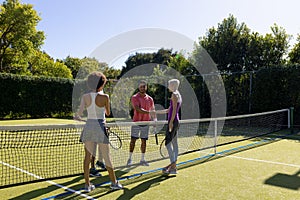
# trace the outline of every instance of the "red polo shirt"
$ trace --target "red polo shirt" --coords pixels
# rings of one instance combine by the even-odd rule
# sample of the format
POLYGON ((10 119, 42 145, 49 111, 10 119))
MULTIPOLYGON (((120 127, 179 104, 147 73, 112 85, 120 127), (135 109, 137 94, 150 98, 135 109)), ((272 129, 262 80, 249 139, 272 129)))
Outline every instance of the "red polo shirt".
POLYGON ((146 96, 141 96, 140 93, 136 93, 138 94, 133 95, 131 99, 131 103, 134 110, 133 122, 140 121, 150 121, 151 119, 150 113, 149 115, 148 113, 146 114, 140 113, 135 110, 135 107, 138 106, 138 107, 143 109, 149 111, 154 108, 154 102, 152 97, 151 97, 147 94, 144 95, 146 96))

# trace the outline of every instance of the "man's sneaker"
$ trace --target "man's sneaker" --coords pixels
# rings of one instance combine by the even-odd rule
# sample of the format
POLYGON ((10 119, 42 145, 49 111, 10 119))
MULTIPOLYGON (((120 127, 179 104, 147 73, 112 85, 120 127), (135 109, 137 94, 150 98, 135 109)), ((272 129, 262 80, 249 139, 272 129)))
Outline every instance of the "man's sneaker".
POLYGON ((119 182, 118 180, 115 184, 112 183, 110 187, 112 190, 118 190, 123 189, 123 187, 119 182))
POLYGON ((92 184, 88 185, 85 185, 84 191, 88 193, 95 189, 95 186, 92 184))
POLYGON ((90 170, 90 174, 89 172, 90 176, 95 177, 101 177, 102 175, 98 172, 99 171, 94 168, 91 168, 90 170))
POLYGON ((104 163, 100 161, 97 161, 96 164, 96 166, 102 169, 102 170, 106 170, 106 167, 104 163))
POLYGON ((169 175, 170 174, 176 175, 177 173, 177 169, 176 168, 172 169, 172 167, 169 171, 169 175))
POLYGON ((128 159, 127 164, 127 166, 131 166, 132 164, 132 160, 130 159, 128 159))
POLYGON ((140 165, 145 166, 149 166, 149 163, 144 160, 141 160, 140 163, 140 165))

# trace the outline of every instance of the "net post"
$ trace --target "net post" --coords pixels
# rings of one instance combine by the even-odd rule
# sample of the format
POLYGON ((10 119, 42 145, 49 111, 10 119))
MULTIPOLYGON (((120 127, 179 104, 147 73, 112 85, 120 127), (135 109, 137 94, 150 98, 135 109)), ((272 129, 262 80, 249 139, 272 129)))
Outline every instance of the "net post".
POLYGON ((288 124, 290 129, 291 129, 291 134, 295 133, 294 132, 294 107, 290 107, 289 112, 289 117, 288 115, 289 120, 288 124))
POLYGON ((214 154, 216 154, 217 140, 217 134, 218 130, 217 123, 217 118, 214 122, 214 154))

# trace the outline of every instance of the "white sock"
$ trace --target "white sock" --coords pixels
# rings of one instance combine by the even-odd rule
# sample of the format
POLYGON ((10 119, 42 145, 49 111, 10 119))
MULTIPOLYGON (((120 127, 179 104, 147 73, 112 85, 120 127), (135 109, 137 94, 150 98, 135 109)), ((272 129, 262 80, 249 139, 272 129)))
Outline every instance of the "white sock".
POLYGON ((145 160, 145 153, 142 153, 141 160, 145 160))
POLYGON ((132 159, 132 156, 133 152, 130 152, 129 155, 129 159, 132 159))

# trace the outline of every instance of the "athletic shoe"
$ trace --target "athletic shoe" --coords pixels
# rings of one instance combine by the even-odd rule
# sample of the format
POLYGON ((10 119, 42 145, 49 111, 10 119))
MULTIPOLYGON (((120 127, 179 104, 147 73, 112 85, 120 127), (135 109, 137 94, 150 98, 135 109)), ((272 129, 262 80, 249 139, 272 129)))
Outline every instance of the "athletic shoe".
POLYGON ((164 173, 168 171, 168 166, 163 168, 162 169, 163 174, 164 173))
POLYGON ((123 189, 123 187, 119 182, 118 180, 115 184, 111 184, 110 188, 113 190, 118 190, 123 189))
POLYGON ((98 172, 99 171, 94 168, 91 168, 90 170, 90 174, 89 172, 90 176, 95 177, 101 177, 102 175, 98 172))
POLYGON ((95 189, 95 186, 92 184, 88 185, 85 185, 84 191, 88 193, 95 189))
POLYGON ((149 163, 147 161, 143 160, 141 160, 140 163, 140 165, 145 166, 149 166, 149 163))
POLYGON ((177 169, 176 168, 172 169, 172 167, 169 171, 169 174, 176 175, 177 173, 177 169))
POLYGON ((97 161, 96 164, 96 166, 102 169, 102 170, 106 170, 106 167, 104 163, 99 161, 97 161))
POLYGON ((164 167, 163 169, 162 167, 162 173, 165 174, 169 174, 170 172, 168 169, 168 167, 164 167))
POLYGON ((127 164, 127 166, 131 166, 132 164, 132 160, 130 159, 128 159, 127 164))

